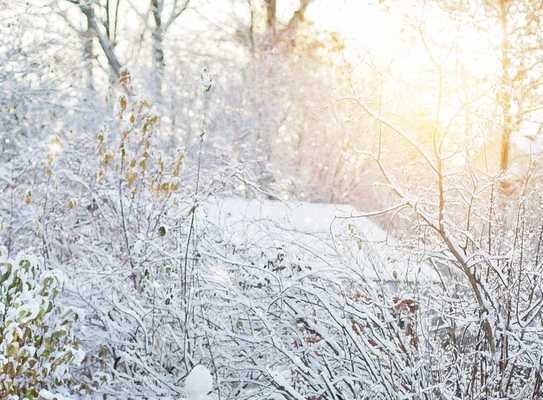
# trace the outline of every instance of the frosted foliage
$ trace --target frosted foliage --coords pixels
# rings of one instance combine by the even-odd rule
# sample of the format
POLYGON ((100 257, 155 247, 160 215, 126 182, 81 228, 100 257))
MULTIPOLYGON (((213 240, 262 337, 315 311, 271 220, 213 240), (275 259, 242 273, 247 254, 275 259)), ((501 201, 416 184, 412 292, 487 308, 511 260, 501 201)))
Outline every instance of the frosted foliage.
POLYGON ((69 366, 81 363, 84 355, 71 333, 71 328, 76 316, 73 312, 56 304, 56 299, 61 283, 60 274, 53 271, 45 271, 36 258, 22 255, 13 260, 6 257, 7 250, 3 247, 0 251, 0 313, 3 323, 0 327, 0 397, 13 396, 32 397, 44 389, 51 389, 69 382, 71 378, 69 366))

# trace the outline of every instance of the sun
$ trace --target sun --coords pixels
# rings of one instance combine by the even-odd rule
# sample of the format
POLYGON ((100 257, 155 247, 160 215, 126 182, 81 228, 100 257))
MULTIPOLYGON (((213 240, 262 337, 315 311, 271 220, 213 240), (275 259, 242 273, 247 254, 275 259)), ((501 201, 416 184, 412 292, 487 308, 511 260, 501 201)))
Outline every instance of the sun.
POLYGON ((456 56, 473 74, 493 74, 497 68, 497 59, 496 48, 499 41, 499 27, 490 26, 484 31, 466 23, 461 24, 444 11, 432 5, 415 7, 408 0, 390 10, 376 2, 364 2, 356 0, 334 1, 333 7, 327 0, 316 0, 307 11, 307 18, 326 30, 338 32, 345 40, 347 51, 353 53, 369 52, 385 61, 398 60, 407 71, 421 71, 430 62, 428 50, 440 64, 452 64, 456 56))
POLYGON ((316 0, 307 11, 307 17, 317 26, 329 31, 337 32, 345 41, 345 56, 355 67, 353 74, 371 80, 371 73, 380 74, 379 79, 383 79, 383 101, 387 118, 411 131, 413 136, 425 143, 429 141, 434 131, 439 132, 442 139, 442 148, 445 153, 454 153, 471 139, 468 129, 467 114, 483 110, 486 115, 495 105, 495 89, 500 80, 499 71, 499 27, 490 27, 484 30, 467 22, 461 23, 434 3, 427 6, 412 7, 412 2, 406 0, 396 7, 388 9, 376 2, 365 2, 354 0, 333 1, 316 0), (368 69, 369 59, 373 67, 368 69))

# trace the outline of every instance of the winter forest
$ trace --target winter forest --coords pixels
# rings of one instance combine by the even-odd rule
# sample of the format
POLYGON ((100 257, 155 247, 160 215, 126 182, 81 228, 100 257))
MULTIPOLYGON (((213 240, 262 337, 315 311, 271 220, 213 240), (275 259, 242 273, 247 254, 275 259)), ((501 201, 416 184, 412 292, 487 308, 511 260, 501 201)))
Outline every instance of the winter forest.
POLYGON ((409 400, 543 400, 543 0, 0 0, 0 400, 409 400))

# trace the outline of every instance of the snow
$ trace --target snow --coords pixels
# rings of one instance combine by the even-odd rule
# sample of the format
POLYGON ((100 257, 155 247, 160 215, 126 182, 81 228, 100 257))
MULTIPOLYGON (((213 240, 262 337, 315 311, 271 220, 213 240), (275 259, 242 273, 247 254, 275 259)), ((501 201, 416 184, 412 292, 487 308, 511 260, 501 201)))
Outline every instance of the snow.
POLYGON ((196 365, 192 370, 187 377, 185 383, 185 390, 189 400, 207 400, 212 398, 209 395, 213 388, 213 379, 209 370, 205 366, 201 365, 196 365))
POLYGON ((202 211, 205 215, 206 223, 211 223, 222 236, 213 240, 222 240, 229 245, 245 249, 277 249, 299 255, 314 268, 361 268, 364 276, 371 280, 394 281, 400 279, 412 281, 435 281, 439 279, 435 271, 429 265, 413 260, 392 248, 397 242, 381 228, 366 218, 356 217, 361 214, 352 206, 339 204, 247 199, 239 197, 211 197, 202 203, 202 211))
POLYGON ((39 393, 40 399, 47 400, 70 400, 69 398, 58 394, 55 394, 45 389, 42 389, 39 393))
MULTIPOLYGON (((251 236, 258 233, 261 225, 265 224, 272 225, 285 231, 319 235, 329 233, 331 225, 339 218, 352 217, 359 214, 352 206, 326 203, 314 203, 295 201, 283 201, 248 199, 239 197, 221 198, 215 197, 209 199, 205 202, 204 207, 209 216, 216 221, 223 227, 230 229, 240 228, 237 232, 244 231, 246 236, 251 236), (248 220, 252 223, 247 225, 248 220)), ((387 234, 380 228, 367 220, 361 223, 351 220, 373 241, 386 241, 387 234)))

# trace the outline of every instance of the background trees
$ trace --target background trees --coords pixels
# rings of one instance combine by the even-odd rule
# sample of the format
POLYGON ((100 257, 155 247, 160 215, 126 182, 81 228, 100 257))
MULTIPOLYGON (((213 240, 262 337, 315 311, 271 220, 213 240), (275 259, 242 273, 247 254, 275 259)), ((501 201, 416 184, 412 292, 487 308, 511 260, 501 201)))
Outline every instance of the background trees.
POLYGON ((506 0, 497 1, 480 1, 457 3, 443 3, 446 10, 480 29, 493 29, 496 35, 496 56, 498 61, 497 66, 499 70, 499 80, 496 84, 496 99, 501 115, 499 155, 499 169, 505 173, 511 166, 511 155, 514 136, 527 129, 530 140, 534 140, 539 131, 540 119, 537 115, 536 104, 540 96, 540 74, 539 67, 541 63, 541 3, 537 1, 525 1, 517 2, 506 0))

